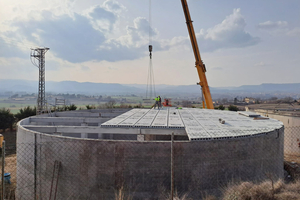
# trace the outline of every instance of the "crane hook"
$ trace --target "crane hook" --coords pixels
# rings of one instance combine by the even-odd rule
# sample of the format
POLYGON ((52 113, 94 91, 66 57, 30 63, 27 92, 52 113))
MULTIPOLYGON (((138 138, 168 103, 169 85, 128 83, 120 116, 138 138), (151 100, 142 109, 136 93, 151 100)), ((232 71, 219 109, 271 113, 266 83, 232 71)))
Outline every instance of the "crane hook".
POLYGON ((150 58, 151 60, 152 58, 152 45, 149 45, 150 58))

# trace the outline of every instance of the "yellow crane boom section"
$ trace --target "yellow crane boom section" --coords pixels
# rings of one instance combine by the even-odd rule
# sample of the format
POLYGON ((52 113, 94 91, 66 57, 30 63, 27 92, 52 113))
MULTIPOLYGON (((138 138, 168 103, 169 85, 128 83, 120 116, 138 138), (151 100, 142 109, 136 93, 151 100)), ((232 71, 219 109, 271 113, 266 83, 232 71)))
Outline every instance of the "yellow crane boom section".
POLYGON ((188 7, 187 2, 186 0, 181 0, 184 13, 186 20, 188 30, 192 46, 193 49, 196 62, 195 63, 200 81, 200 83, 199 83, 202 89, 203 94, 205 99, 206 107, 209 109, 214 109, 213 103, 210 91, 206 77, 205 73, 206 71, 205 65, 203 63, 200 54, 196 37, 193 26, 188 7))

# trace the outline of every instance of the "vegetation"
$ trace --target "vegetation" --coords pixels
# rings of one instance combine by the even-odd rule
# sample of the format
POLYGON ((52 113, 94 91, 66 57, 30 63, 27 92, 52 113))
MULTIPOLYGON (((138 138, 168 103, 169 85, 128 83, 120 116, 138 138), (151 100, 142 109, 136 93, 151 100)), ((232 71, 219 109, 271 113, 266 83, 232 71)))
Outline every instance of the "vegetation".
POLYGON ((219 107, 215 107, 215 109, 220 110, 225 110, 225 106, 221 105, 217 106, 219 107))
POLYGON ((11 113, 9 109, 2 108, 1 110, 0 108, 0 129, 2 129, 4 131, 8 128, 12 129, 13 125, 15 121, 14 115, 11 113))
POLYGON ((192 107, 193 106, 191 101, 190 101, 185 100, 181 102, 183 108, 184 107, 192 107))
POLYGON ((67 111, 76 110, 77 108, 78 107, 73 104, 69 105, 71 106, 56 107, 58 108, 50 110, 53 112, 56 111, 67 111))
POLYGON ((96 106, 94 105, 86 105, 86 109, 96 109, 96 106))
POLYGON ((123 185, 120 189, 115 192, 115 200, 132 200, 133 198, 133 196, 129 194, 130 195, 126 194, 126 190, 125 192, 123 185))
POLYGON ((286 184, 281 180, 274 182, 271 180, 267 181, 265 181, 259 184, 255 184, 251 182, 243 182, 239 184, 237 184, 229 185, 225 190, 223 194, 223 200, 230 200, 234 199, 243 200, 285 200, 300 199, 300 180, 299 180, 294 183, 286 184))
POLYGON ((28 107, 21 108, 17 114, 16 113, 15 117, 17 120, 18 121, 19 121, 25 118, 36 115, 36 107, 31 108, 30 106, 26 106, 28 107))
POLYGON ((228 110, 233 111, 239 111, 238 107, 233 105, 229 105, 228 110))
POLYGON ((106 103, 105 102, 105 107, 108 108, 114 108, 114 107, 116 103, 116 101, 112 99, 110 100, 106 103))
POLYGON ((67 109, 71 111, 72 110, 76 110, 77 108, 78 107, 73 104, 69 105, 71 106, 67 106, 67 109))

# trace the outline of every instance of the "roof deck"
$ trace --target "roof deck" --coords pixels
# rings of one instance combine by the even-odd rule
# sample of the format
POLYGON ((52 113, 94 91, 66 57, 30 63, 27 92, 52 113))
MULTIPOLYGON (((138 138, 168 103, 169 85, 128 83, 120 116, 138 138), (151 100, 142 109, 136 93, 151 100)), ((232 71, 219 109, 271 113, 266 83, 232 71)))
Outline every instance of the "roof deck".
POLYGON ((191 140, 225 139, 227 138, 246 137, 258 134, 263 134, 280 128, 283 126, 282 122, 273 119, 263 118, 255 118, 261 116, 257 114, 249 112, 237 112, 214 110, 190 108, 174 109, 176 108, 164 108, 162 109, 133 109, 125 113, 102 124, 101 123, 101 128, 116 130, 117 129, 121 130, 125 128, 138 129, 148 129, 149 133, 157 131, 156 129, 165 130, 166 134, 176 133, 178 129, 184 129, 190 141, 191 140))

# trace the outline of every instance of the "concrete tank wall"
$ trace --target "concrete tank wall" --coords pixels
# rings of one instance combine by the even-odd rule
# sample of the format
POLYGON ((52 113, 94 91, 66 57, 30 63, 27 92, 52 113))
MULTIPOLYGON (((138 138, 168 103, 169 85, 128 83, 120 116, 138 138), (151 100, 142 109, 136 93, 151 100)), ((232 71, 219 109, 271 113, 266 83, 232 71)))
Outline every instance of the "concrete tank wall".
POLYGON ((259 109, 261 110, 255 110, 255 112, 268 117, 279 120, 279 121, 283 122, 285 128, 284 147, 284 153, 287 154, 300 156, 300 117, 284 116, 285 115, 269 114, 267 110, 263 110, 259 109))
MULTIPOLYGON (((97 140, 62 137, 44 134, 25 129, 20 125, 28 123, 26 118, 18 124, 17 143, 17 188, 16 193, 17 199, 33 199, 37 197, 49 198, 51 189, 51 183, 53 175, 54 164, 56 160, 61 162, 56 199, 114 199, 115 192, 123 185, 124 190, 134 195, 135 199, 154 199, 163 193, 164 189, 169 191, 170 185, 170 142, 152 142, 97 140)), ((196 199, 200 199, 204 191, 215 193, 229 182, 233 180, 259 180, 265 178, 266 173, 271 173, 273 177, 283 178, 283 144, 284 130, 282 128, 268 133, 251 137, 223 140, 195 141, 179 141, 174 143, 175 170, 175 188, 180 192, 186 192, 196 199)))

